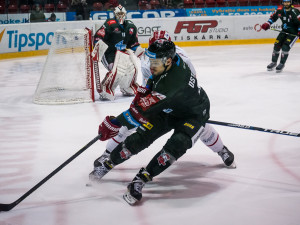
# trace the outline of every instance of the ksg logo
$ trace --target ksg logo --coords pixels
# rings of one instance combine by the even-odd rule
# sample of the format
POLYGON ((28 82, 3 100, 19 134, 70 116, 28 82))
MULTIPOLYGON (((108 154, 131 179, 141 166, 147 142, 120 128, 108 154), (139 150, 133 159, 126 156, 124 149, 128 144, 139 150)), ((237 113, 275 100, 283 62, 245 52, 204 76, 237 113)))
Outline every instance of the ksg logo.
POLYGON ((181 30, 186 29, 188 33, 207 33, 208 29, 211 28, 215 28, 218 24, 219 23, 215 20, 204 20, 200 21, 180 21, 178 22, 174 32, 176 34, 181 33, 181 30))

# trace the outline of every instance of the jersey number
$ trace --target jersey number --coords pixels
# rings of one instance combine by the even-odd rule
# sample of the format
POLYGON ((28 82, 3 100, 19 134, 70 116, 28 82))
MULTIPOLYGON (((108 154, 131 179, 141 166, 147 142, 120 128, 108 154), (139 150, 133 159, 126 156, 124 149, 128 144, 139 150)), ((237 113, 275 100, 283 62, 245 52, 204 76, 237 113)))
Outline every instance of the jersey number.
POLYGON ((189 87, 190 85, 193 89, 195 85, 195 81, 196 81, 194 77, 192 76, 191 75, 188 85, 189 83, 189 87))

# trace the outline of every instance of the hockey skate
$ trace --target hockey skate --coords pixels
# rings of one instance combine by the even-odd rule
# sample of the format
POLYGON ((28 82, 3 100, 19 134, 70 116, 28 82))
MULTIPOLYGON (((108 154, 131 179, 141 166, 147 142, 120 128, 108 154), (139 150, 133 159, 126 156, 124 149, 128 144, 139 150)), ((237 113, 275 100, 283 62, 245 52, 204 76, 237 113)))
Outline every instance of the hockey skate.
POLYGON ((142 196, 142 189, 145 185, 145 183, 152 180, 152 178, 150 174, 143 168, 141 168, 139 172, 135 177, 131 183, 127 186, 127 191, 123 196, 123 198, 128 204, 133 205, 137 202, 141 200, 142 196))
POLYGON ((227 166, 225 167, 232 168, 236 168, 236 165, 234 161, 234 154, 228 150, 228 149, 225 145, 222 150, 218 152, 218 154, 222 159, 224 163, 227 166))
POLYGON ((276 62, 272 62, 267 66, 267 70, 270 71, 271 71, 276 67, 277 63, 276 62))
POLYGON ((103 176, 107 174, 114 166, 110 159, 109 154, 106 152, 104 152, 102 156, 95 160, 94 165, 94 169, 89 175, 89 180, 92 182, 99 182, 103 176))
POLYGON ((278 73, 282 71, 285 66, 284 64, 280 63, 276 68, 276 72, 278 73))

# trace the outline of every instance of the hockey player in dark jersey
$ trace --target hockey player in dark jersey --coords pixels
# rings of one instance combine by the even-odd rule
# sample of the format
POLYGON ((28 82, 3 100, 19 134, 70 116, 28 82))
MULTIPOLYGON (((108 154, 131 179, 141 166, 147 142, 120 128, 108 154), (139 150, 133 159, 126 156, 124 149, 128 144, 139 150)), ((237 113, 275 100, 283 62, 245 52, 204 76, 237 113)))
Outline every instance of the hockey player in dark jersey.
MULTIPOLYGON (((161 173, 170 166, 183 155, 196 143, 204 129, 205 124, 209 118, 210 104, 207 94, 197 83, 197 79, 188 66, 175 51, 175 46, 173 42, 166 40, 162 40, 152 43, 146 52, 150 60, 150 66, 152 75, 149 79, 145 88, 136 96, 129 109, 116 117, 106 117, 99 127, 99 133, 103 136, 99 139, 103 141, 114 137, 118 132, 121 126, 125 126, 130 129, 137 126, 137 131, 129 136, 114 149, 108 157, 104 157, 94 162, 94 169, 89 176, 99 180, 113 168, 127 160, 132 156, 137 154, 149 146, 156 140, 173 129, 173 134, 167 141, 163 148, 156 154, 145 168, 141 168, 128 187, 128 191, 122 196, 129 204, 133 205, 142 198, 142 189, 145 184, 161 173)), ((224 161, 228 166, 234 163, 234 156, 225 146, 224 153, 224 161)))
MULTIPOLYGON (((199 138, 209 149, 216 153, 223 159, 224 165, 228 168, 233 168, 234 165, 227 166, 224 160, 224 152, 226 152, 226 148, 221 137, 217 131, 215 130, 213 126, 206 122, 204 129, 199 138)), ((108 140, 105 151, 103 153, 97 160, 102 161, 104 157, 108 157, 111 152, 117 147, 119 143, 123 142, 129 135, 136 131, 136 128, 128 130, 127 126, 122 126, 116 136, 108 140)), ((141 69, 144 80, 143 78, 144 87, 146 85, 147 81, 152 74, 150 68, 150 58, 144 54, 141 58, 141 69)), ((163 30, 154 31, 149 40, 149 46, 156 41, 160 42, 166 40, 171 40, 170 36, 168 32, 163 30)), ((196 71, 190 59, 184 50, 176 45, 175 44, 176 50, 176 54, 180 56, 183 61, 188 65, 192 73, 196 76, 196 71)), ((138 93, 145 90, 143 86, 138 88, 138 93)))
POLYGON ((99 92, 101 100, 102 99, 114 100, 115 96, 115 88, 119 85, 122 93, 126 96, 134 96, 139 85, 136 83, 137 71, 136 58, 132 56, 135 54, 138 58, 143 54, 144 50, 140 45, 138 41, 137 29, 133 22, 125 19, 126 17, 126 9, 120 5, 114 9, 114 18, 106 20, 102 26, 97 31, 94 36, 95 47, 92 54, 95 61, 101 60, 106 69, 109 71, 100 84, 100 77, 96 77, 97 91, 99 92))
POLYGON ((295 42, 296 42, 300 35, 300 14, 299 10, 295 8, 292 4, 292 0, 283 0, 283 6, 278 7, 275 13, 272 14, 269 20, 265 23, 261 25, 262 29, 267 30, 269 29, 271 25, 279 19, 281 19, 282 23, 282 30, 277 37, 274 46, 272 56, 272 62, 266 67, 269 71, 273 70, 276 66, 276 72, 281 72, 285 66, 285 64, 289 54, 289 52, 295 42), (280 52, 281 49, 281 57, 279 65, 277 67, 277 63, 280 52))

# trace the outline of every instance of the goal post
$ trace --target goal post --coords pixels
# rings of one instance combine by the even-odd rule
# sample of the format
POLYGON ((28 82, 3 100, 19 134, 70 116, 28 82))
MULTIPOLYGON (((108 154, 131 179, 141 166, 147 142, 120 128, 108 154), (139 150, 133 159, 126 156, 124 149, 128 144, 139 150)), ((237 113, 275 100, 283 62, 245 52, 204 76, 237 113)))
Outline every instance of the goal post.
POLYGON ((95 101, 94 92, 94 74, 93 61, 91 56, 92 48, 92 31, 86 28, 87 29, 58 30, 55 32, 47 58, 38 84, 34 95, 33 102, 37 104, 69 104, 91 102, 95 101))

